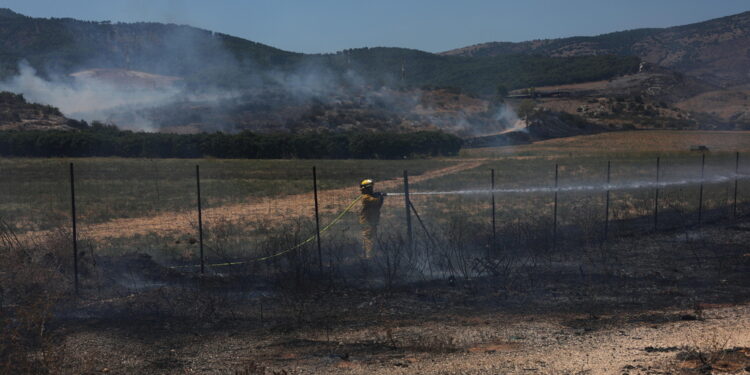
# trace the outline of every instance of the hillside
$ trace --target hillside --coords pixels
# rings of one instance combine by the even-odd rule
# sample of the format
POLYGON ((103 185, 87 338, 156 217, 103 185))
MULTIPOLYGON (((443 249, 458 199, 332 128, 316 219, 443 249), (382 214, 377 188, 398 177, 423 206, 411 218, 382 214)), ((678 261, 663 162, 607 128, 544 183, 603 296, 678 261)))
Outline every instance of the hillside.
POLYGON ((7 130, 47 130, 51 129, 62 130, 71 130, 81 125, 80 122, 68 119, 56 108, 52 106, 27 102, 25 98, 21 95, 7 92, 0 92, 0 131, 7 130))
POLYGON ((645 61, 682 72, 719 85, 728 86, 750 82, 750 17, 750 11, 739 14, 687 25, 663 28, 638 29, 611 33, 589 37, 576 37, 530 41, 518 43, 494 42, 479 44, 444 52, 445 56, 500 56, 514 54, 537 54, 560 57, 610 54, 638 56, 645 61))
POLYGON ((188 26, 153 23, 119 23, 33 18, 0 8, 0 89, 24 94, 29 100, 57 106, 67 117, 114 124, 125 129, 178 133, 223 132, 298 133, 329 131, 406 132, 421 130, 440 130, 466 138, 494 136, 514 127, 518 119, 513 111, 522 107, 553 114, 529 127, 542 136, 525 140, 613 129, 653 128, 722 129, 746 128, 750 122, 744 88, 736 88, 737 95, 725 94, 719 85, 745 69, 746 54, 728 54, 731 49, 745 44, 744 32, 750 13, 667 29, 642 29, 585 37, 515 43, 491 43, 438 54, 411 49, 379 47, 350 49, 331 54, 304 54, 285 51, 251 41, 188 26), (567 126, 581 119, 595 128, 567 126), (658 58, 656 44, 672 51, 658 58), (701 74, 692 64, 706 60, 701 74), (561 126, 556 117, 571 115, 564 120, 561 126))
POLYGON ((739 87, 731 90, 721 88, 692 77, 645 63, 639 73, 618 77, 614 79, 566 85, 558 85, 537 87, 532 90, 514 90, 510 92, 509 101, 520 102, 539 110, 565 113, 583 118, 587 122, 610 129, 717 129, 730 130, 750 129, 750 102, 747 89, 739 87))
POLYGON ((93 80, 120 87, 133 88, 151 88, 158 89, 171 87, 181 82, 182 78, 145 73, 137 71, 117 69, 91 69, 70 74, 70 76, 76 79, 93 80))
POLYGON ((441 56, 417 50, 398 48, 359 48, 331 54, 303 54, 285 51, 225 34, 175 24, 89 22, 70 19, 48 19, 27 17, 6 9, 0 9, 0 79, 17 74, 19 62, 25 60, 43 76, 67 75, 81 71, 99 69, 121 69, 182 78, 189 87, 215 86, 226 87, 271 86, 293 82, 307 85, 311 83, 349 86, 355 84, 419 87, 428 86, 452 86, 477 94, 493 94, 498 85, 514 88, 604 79, 634 71, 639 63, 638 59, 630 57, 602 56, 554 57, 519 55, 479 58, 441 56))
POLYGON ((196 78, 209 77, 222 80, 222 71, 234 72, 244 68, 244 62, 252 62, 252 66, 281 67, 295 63, 301 55, 227 35, 182 25, 151 23, 131 23, 90 22, 71 19, 46 19, 23 16, 8 9, 0 9, 0 77, 15 74, 18 61, 25 60, 42 74, 67 74, 82 70, 104 68, 115 68, 140 71, 156 74, 196 78))

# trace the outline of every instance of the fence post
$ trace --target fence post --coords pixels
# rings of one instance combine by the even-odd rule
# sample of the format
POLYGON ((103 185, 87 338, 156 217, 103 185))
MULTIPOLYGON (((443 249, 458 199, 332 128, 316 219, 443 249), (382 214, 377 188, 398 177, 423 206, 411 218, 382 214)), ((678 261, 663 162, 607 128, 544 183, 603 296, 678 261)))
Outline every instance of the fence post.
POLYGON ((413 243, 413 239, 411 219, 410 206, 409 188, 408 179, 408 175, 407 170, 404 170, 403 176, 404 186, 404 195, 405 209, 407 229, 407 235, 408 245, 409 249, 412 249, 413 243))
POLYGON ((701 225, 702 219, 702 204, 703 200, 704 184, 705 159, 705 153, 703 153, 702 156, 701 174, 700 185, 699 199, 698 216, 698 225, 701 225))
POLYGON ((497 244, 496 227, 496 213, 495 190, 495 170, 491 168, 491 201, 492 217, 491 215, 492 221, 492 245, 488 251, 488 258, 490 255, 489 251, 495 252, 497 244))
POLYGON ((611 161, 608 161, 607 166, 606 188, 605 199, 605 212, 604 235, 604 241, 607 241, 608 237, 609 217, 610 195, 611 161))
POLYGON ((555 164, 555 173, 554 194, 553 217, 553 250, 556 249, 557 241, 557 221, 558 199, 558 175, 559 177, 558 170, 558 164, 555 164))
POLYGON ((657 157, 656 162, 656 182, 655 189, 654 212, 654 231, 657 231, 658 227, 658 220, 659 198, 659 194, 660 172, 660 157, 657 157))
POLYGON ((77 229, 76 206, 75 192, 74 173, 74 164, 71 162, 69 165, 70 181, 71 203, 72 232, 73 258, 74 287, 75 293, 78 294, 79 285, 78 270, 78 262, 77 239, 77 229))
POLYGON ((158 167, 156 163, 153 159, 150 159, 153 169, 154 182, 156 194, 156 203, 161 202, 160 197, 159 180, 159 176, 158 167))
POLYGON ((734 184, 734 188, 733 211, 733 218, 736 219, 737 217, 737 207, 738 201, 737 203, 738 193, 738 185, 739 167, 740 153, 738 152, 737 151, 736 156, 735 173, 734 184))
POLYGON ((199 165, 196 165, 196 177, 197 199, 198 221, 199 238, 200 260, 200 272, 204 273, 205 268, 204 257, 203 234, 202 217, 201 195, 200 182, 200 178, 199 165))
POLYGON ((321 244, 320 232, 319 219, 319 205, 318 200, 317 179, 316 168, 314 165, 312 169, 313 175, 314 203, 315 214, 316 228, 317 250, 318 252, 319 270, 322 275, 323 269, 322 257, 321 244))

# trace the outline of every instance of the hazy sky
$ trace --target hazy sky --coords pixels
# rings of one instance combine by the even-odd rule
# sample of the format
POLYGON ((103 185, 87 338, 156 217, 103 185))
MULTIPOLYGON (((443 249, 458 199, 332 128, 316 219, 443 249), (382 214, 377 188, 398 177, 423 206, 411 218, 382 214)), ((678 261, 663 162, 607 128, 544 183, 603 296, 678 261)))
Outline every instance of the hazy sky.
POLYGON ((87 20, 106 20, 126 22, 149 21, 185 24, 230 34, 287 50, 310 53, 333 52, 348 48, 382 46, 406 47, 436 52, 488 41, 519 41, 580 35, 597 35, 603 33, 643 27, 664 27, 696 22, 750 10, 750 0, 589 0, 394 0, 270 0, 264 1, 240 0, 0 0, 0 6, 34 17, 68 17, 87 20))

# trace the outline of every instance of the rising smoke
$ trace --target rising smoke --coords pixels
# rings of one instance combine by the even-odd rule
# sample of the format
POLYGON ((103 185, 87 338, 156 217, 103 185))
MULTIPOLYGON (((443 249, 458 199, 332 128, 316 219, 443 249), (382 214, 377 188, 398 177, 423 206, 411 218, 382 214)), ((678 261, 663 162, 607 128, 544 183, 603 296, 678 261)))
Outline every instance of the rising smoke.
POLYGON ((495 115, 495 119, 502 127, 501 133, 516 131, 528 132, 527 126, 527 122, 524 120, 519 118, 515 111, 510 106, 503 102, 503 105, 499 107, 495 115))
POLYGON ((291 65, 260 64, 247 57, 241 58, 229 51, 222 40, 213 33, 187 27, 163 27, 160 33, 137 36, 139 25, 111 25, 115 41, 113 48, 72 69, 52 69, 48 67, 34 67, 23 61, 19 65, 18 74, 0 83, 0 90, 23 94, 28 100, 58 107, 67 117, 115 124, 124 129, 152 131, 191 125, 193 131, 221 131, 234 132, 246 129, 257 131, 291 131, 313 127, 334 130, 356 128, 404 131, 426 129, 438 129, 468 137, 524 128, 510 106, 468 110, 455 106, 447 109, 440 103, 425 99, 428 95, 420 89, 402 90, 387 87, 397 87, 400 81, 391 75, 373 77, 354 63, 343 71, 332 69, 321 55, 314 59, 302 59, 291 65), (238 79, 229 86, 224 82, 213 82, 205 77, 221 77, 223 72, 232 72, 238 79), (319 108, 318 113, 311 113, 311 108, 319 108))
MULTIPOLYGON (((19 74, 7 80, 0 83, 0 90, 21 93, 30 101, 51 105, 57 107, 68 117, 93 121, 110 122, 114 113, 130 112, 135 113, 144 108, 154 107, 168 103, 181 96, 183 92, 178 88, 173 86, 155 87, 125 87, 89 76, 84 75, 74 76, 65 76, 55 75, 48 79, 44 79, 37 74, 36 70, 25 62, 20 62, 19 67, 19 74)), ((151 131, 156 129, 147 119, 136 117, 134 121, 123 126, 131 129, 151 131)))

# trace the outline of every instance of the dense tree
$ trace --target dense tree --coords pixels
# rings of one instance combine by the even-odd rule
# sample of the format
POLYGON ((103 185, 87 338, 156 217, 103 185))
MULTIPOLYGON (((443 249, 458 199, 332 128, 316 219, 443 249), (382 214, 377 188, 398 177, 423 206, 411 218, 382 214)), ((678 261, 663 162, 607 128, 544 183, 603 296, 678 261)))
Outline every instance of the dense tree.
POLYGON ((294 134, 259 134, 248 132, 236 134, 213 133, 189 134, 170 134, 121 131, 112 126, 96 123, 82 131, 0 131, 0 156, 29 157, 76 157, 99 156, 185 158, 211 157, 224 158, 363 158, 396 159, 427 156, 454 155, 460 150, 462 142, 460 138, 445 133, 428 131, 398 134, 390 133, 347 133, 313 132, 294 134))

